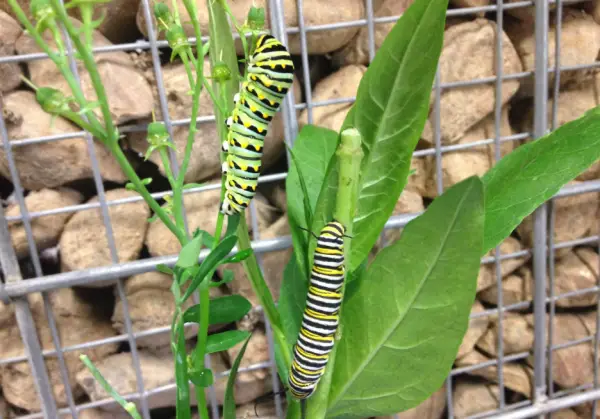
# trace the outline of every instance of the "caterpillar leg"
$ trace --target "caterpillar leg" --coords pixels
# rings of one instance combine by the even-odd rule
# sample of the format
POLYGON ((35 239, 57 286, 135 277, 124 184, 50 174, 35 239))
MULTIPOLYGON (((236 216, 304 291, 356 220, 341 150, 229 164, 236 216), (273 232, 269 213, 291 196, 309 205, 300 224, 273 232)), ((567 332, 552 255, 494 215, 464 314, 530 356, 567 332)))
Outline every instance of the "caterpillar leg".
POLYGON ((221 206, 220 210, 223 214, 228 215, 233 215, 236 213, 234 209, 231 205, 230 200, 226 197, 225 197, 221 204, 221 206))
POLYGON ((228 171, 228 166, 227 162, 223 162, 221 168, 222 174, 226 174, 228 171))
POLYGON ((224 152, 228 152, 229 148, 229 144, 227 140, 226 140, 222 142, 221 147, 222 151, 224 152))

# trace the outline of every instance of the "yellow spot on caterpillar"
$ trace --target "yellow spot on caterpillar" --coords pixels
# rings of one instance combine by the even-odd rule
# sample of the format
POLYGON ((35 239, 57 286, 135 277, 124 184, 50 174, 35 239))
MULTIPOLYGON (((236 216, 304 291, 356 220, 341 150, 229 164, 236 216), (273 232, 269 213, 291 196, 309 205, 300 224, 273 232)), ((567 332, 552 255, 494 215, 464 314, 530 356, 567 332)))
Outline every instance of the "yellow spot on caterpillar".
POLYGON ((275 102, 271 100, 269 101, 271 106, 274 106, 275 104, 275 102))
POLYGON ((234 166, 233 162, 231 160, 229 163, 229 167, 233 168, 234 166))
POLYGON ((246 122, 243 123, 243 125, 247 128, 249 128, 251 124, 250 123, 246 121, 246 122))
POLYGON ((270 87, 272 85, 272 81, 268 80, 266 80, 265 79, 264 84, 266 87, 270 87))
POLYGON ((267 113, 263 112, 262 116, 263 114, 263 118, 268 118, 269 115, 267 113))
POLYGON ((286 68, 286 64, 281 64, 282 69, 285 69, 286 68))
POLYGON ((247 185, 242 184, 241 186, 243 190, 246 190, 247 189, 247 185))
POLYGON ((253 75, 251 77, 252 80, 256 81, 257 80, 257 76, 253 75))
POLYGON ((256 106, 251 105, 250 108, 252 112, 256 112, 257 109, 256 106))
POLYGON ((237 122, 235 123, 239 122, 239 117, 236 115, 234 118, 234 122, 237 122))
POLYGON ((265 130, 264 129, 260 127, 257 127, 258 132, 261 133, 265 130))
POLYGON ((247 171, 248 167, 247 165, 242 165, 240 166, 243 171, 247 171))
POLYGON ((266 99, 265 98, 265 96, 259 93, 258 96, 260 100, 266 99))
POLYGON ((259 151, 263 148, 259 145, 255 145, 255 150, 257 151, 259 151))
POLYGON ((242 148, 246 149, 248 146, 248 142, 241 142, 239 143, 242 148))
POLYGON ((282 87, 278 87, 278 91, 281 92, 282 91, 282 87))
POLYGON ((275 68, 275 64, 273 63, 270 65, 273 70, 275 68))

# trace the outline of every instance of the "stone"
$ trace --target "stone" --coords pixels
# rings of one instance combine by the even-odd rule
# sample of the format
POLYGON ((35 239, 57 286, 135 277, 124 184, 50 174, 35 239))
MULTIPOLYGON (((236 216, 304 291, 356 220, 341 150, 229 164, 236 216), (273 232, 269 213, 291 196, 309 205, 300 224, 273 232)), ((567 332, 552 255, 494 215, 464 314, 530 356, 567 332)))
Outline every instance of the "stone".
MULTIPOLYGON (((139 32, 136 26, 136 18, 139 6, 142 2, 139 0, 111 0, 110 2, 95 4, 95 11, 96 15, 100 15, 105 14, 105 18, 97 29, 104 36, 113 43, 118 43, 135 42, 139 37, 139 32)), ((77 8, 75 8, 69 13, 78 19, 81 19, 77 8)))
POLYGON ((0 394, 0 417, 5 418, 10 418, 9 413, 9 408, 6 402, 1 393, 0 394))
MULTIPOLYGON (((470 319, 469 326, 457 353, 456 358, 458 359, 470 353, 480 339, 486 332, 490 323, 490 318, 487 316, 470 319)), ((480 302, 476 300, 473 305, 471 311, 471 315, 481 312, 485 310, 484 306, 480 302)))
MULTIPOLYGON (((480 79, 495 76, 495 50, 496 24, 490 20, 480 18, 451 26, 445 31, 444 44, 439 63, 441 83, 447 83, 480 79)), ((440 119, 441 138, 442 144, 452 144, 459 140, 468 130, 495 110, 495 85, 487 83, 472 86, 444 89, 441 96, 440 119)), ((522 72, 522 65, 516 51, 507 35, 503 32, 503 55, 504 59, 503 74, 505 75, 522 72)), ((502 84, 501 104, 505 105, 515 94, 519 88, 519 80, 505 80, 502 84)), ((425 130, 422 135, 423 140, 433 143, 432 131, 425 130)), ((433 110, 429 117, 429 124, 435 127, 433 110)), ((435 92, 431 92, 430 107, 434 104, 435 92)))
MULTIPOLYGON (((80 270, 113 264, 100 207, 87 210, 79 211, 70 218, 65 227, 59 242, 61 257, 61 268, 63 272, 80 270)), ((119 263, 129 262, 137 259, 143 246, 150 215, 150 210, 144 200, 125 204, 111 205, 108 208, 119 263)), ((106 191, 106 202, 140 196, 135 192, 124 189, 115 189, 106 191)), ((98 202, 98 197, 94 197, 87 202, 94 203, 98 202)))
POLYGON ((456 385, 453 392, 453 408, 454 416, 456 419, 469 417, 476 414, 494 410, 499 407, 499 390, 498 386, 484 383, 476 383, 465 381, 459 381, 456 385))
POLYGON ((443 413, 446 407, 446 401, 445 386, 443 386, 427 399, 415 407, 406 411, 398 413, 399 414, 388 416, 381 416, 372 419, 441 419, 443 413))
MULTIPOLYGON (((293 251, 292 247, 287 249, 266 253, 258 256, 260 262, 262 262, 264 278, 275 302, 279 299, 279 293, 283 277, 284 268, 289 261, 293 251)), ((231 269, 234 273, 234 281, 228 284, 233 294, 239 294, 247 298, 254 306, 261 305, 253 290, 242 264, 237 263, 235 264, 226 264, 218 266, 218 271, 221 275, 225 269, 231 269)), ((291 234, 290 231, 287 216, 284 215, 272 224, 264 233, 260 235, 260 239, 271 239, 291 234)))
POLYGON ((411 190, 417 193, 423 197, 432 198, 426 195, 429 193, 427 186, 428 179, 430 175, 428 165, 426 161, 426 157, 413 157, 411 161, 411 165, 410 169, 415 171, 412 175, 408 177, 408 181, 405 190, 411 190))
MULTIPOLYGON (((149 117, 153 108, 153 100, 150 85, 136 69, 133 62, 128 54, 122 51, 115 51, 109 53, 95 54, 95 60, 107 97, 113 122, 117 125, 127 122, 149 117)), ((60 72, 51 60, 35 60, 28 62, 30 76, 35 85, 56 88, 68 96, 72 96, 70 88, 60 72)), ((81 79, 82 91, 87 100, 92 102, 98 100, 89 75, 82 62, 78 61, 78 72, 81 79)), ((19 54, 26 54, 42 52, 30 36, 24 34, 17 40, 16 49, 19 54)), ((95 47, 113 45, 110 41, 97 31, 93 31, 93 43, 95 47)), ((92 110, 102 123, 103 120, 101 110, 97 107, 92 110)), ((54 46, 54 42, 47 31, 44 35, 50 46, 54 46)), ((74 27, 79 27, 81 23, 72 17, 74 27)))
MULTIPOLYGON (((216 122, 199 122, 192 149, 189 165, 184 178, 186 182, 195 182, 210 179, 221 174, 220 152, 221 148, 216 122)), ((168 103, 169 116, 172 121, 190 118, 192 103, 192 97, 188 94, 190 90, 188 78, 183 64, 169 64, 163 67, 163 82, 168 103)), ((270 167, 284 152, 282 112, 278 112, 269 127, 262 159, 262 171, 270 167)), ((184 157, 189 131, 189 124, 172 126, 173 138, 176 149, 177 160, 180 166, 184 157)), ((128 135, 128 141, 131 148, 143 156, 148 148, 145 132, 133 132, 128 135)), ((208 93, 205 88, 200 95, 199 110, 198 117, 206 117, 214 115, 213 105, 208 93)), ((159 101, 154 71, 145 73, 149 83, 153 86, 153 91, 155 103, 159 101)), ((164 176, 165 172, 159 153, 153 153, 149 160, 156 164, 164 176)), ((210 65, 207 58, 204 62, 204 74, 210 74, 210 65)), ((294 88, 298 96, 300 93, 300 85, 295 79, 294 88)), ((157 119, 162 119, 162 114, 157 106, 157 119)))
POLYGON ((589 12, 593 17, 596 22, 596 23, 600 25, 600 0, 594 0, 590 3, 586 3, 586 4, 589 8, 589 12))
MULTIPOLYGON (((598 268, 600 261, 597 253, 588 248, 579 248, 571 252, 556 262, 555 268, 554 291, 555 296, 579 290, 590 289, 595 287, 598 279, 598 268)), ((568 297, 562 297, 556 301, 556 306, 565 308, 582 307, 588 307, 596 304, 597 300, 597 292, 588 292, 590 293, 568 297)))
MULTIPOLYGON (((533 297, 533 289, 534 285, 532 272, 529 267, 524 266, 512 274, 504 278, 502 282, 502 291, 503 305, 507 306, 526 301, 532 301, 533 297)), ((482 301, 494 305, 498 305, 498 290, 496 286, 492 286, 478 293, 478 298, 482 301)), ((527 307, 521 310, 527 310, 527 307)))
MULTIPOLYGON (((126 280, 124 286, 129 308, 129 314, 132 324, 132 329, 135 333, 160 328, 166 328, 165 332, 135 339, 138 347, 147 348, 151 350, 170 345, 170 328, 175 308, 175 302, 171 290, 172 278, 168 275, 156 271, 152 271, 132 276, 126 280)), ((117 299, 112 317, 113 327, 120 333, 126 333, 126 329, 124 324, 123 305, 121 300, 117 299)), ((185 335, 188 339, 197 335, 196 326, 186 327, 185 335)), ((212 287, 210 291, 211 299, 223 295, 219 288, 212 287)), ((194 305, 191 297, 182 305, 182 311, 194 305)), ((211 325, 208 332, 213 332, 220 329, 223 325, 211 325)))
POLYGON ((491 0, 451 0, 450 3, 455 6, 458 7, 464 7, 466 8, 486 6, 489 5, 491 0))
MULTIPOLYGON (((487 263, 482 265, 481 265, 478 276, 477 291, 482 291, 495 285, 497 281, 495 267, 495 263, 487 263)), ((526 263, 529 259, 529 255, 528 256, 508 258, 500 261, 502 278, 506 277, 526 263)), ((516 253, 522 250, 522 246, 519 240, 509 235, 500 245, 499 254, 502 255, 507 255, 516 253)), ((484 257, 494 257, 495 249, 491 249, 484 257)))
MULTIPOLYGON (((530 25, 531 28, 535 23, 535 7, 517 7, 515 8, 506 8, 505 13, 520 20, 522 25, 530 25)), ((571 6, 577 7, 576 3, 581 3, 586 4, 589 0, 575 0, 567 5, 563 3, 563 15, 572 10, 575 11, 571 6)), ((556 21, 556 3, 549 3, 550 21, 552 23, 556 21)), ((505 0, 505 4, 515 3, 519 2, 519 0, 505 0)), ((492 0, 489 2, 494 4, 492 0)))
MULTIPOLYGON (((336 4, 336 8, 319 0, 308 0, 303 3, 303 23, 307 27, 354 21, 364 18, 365 13, 364 2, 360 0, 344 0, 336 4)), ((322 55, 336 50, 347 44, 360 29, 356 26, 331 30, 311 31, 306 33, 306 43, 309 55, 322 55)), ((251 6, 266 8, 265 29, 270 29, 270 3, 265 0, 240 0, 230 5, 236 20, 241 24, 245 21, 251 6)), ((298 13, 296 0, 283 0, 282 5, 285 28, 298 27, 298 13)), ((205 1, 197 0, 196 2, 201 33, 205 35, 209 33, 208 13, 205 1)), ((300 34, 289 34, 287 44, 291 53, 297 55, 301 53, 300 34)), ((145 19, 143 13, 142 4, 140 4, 137 19, 137 26, 142 33, 147 36, 145 19)), ((177 0, 176 4, 182 21, 189 22, 190 20, 182 0, 177 0)), ((192 25, 185 22, 183 26, 187 36, 195 36, 192 25)), ((238 54, 242 53, 241 43, 238 43, 238 54)), ((154 1, 150 1, 150 7, 153 7, 154 1)), ((165 34, 161 32, 161 38, 165 34)))
MULTIPOLYGON (((61 345, 67 347, 115 336, 114 331, 107 320, 101 316, 97 307, 91 304, 72 289, 64 288, 46 293, 56 324, 61 345)), ((0 379, 4 396, 11 405, 31 411, 38 411, 42 408, 34 386, 34 380, 27 361, 0 366, 0 379)), ((0 349, 0 359, 24 356, 24 349, 19 330, 14 315, 14 306, 6 306, 0 303, 0 341, 4 342, 0 349)), ((108 343, 88 349, 64 352, 64 357, 70 384, 76 399, 83 393, 76 380, 76 374, 85 368, 79 358, 80 354, 86 354, 93 362, 97 363, 117 350, 118 343, 108 343)), ((54 350, 53 341, 44 306, 42 294, 29 294, 28 299, 42 349, 47 350, 54 350)), ((67 398, 57 357, 46 358, 46 366, 56 402, 59 407, 67 406, 67 398)))
MULTIPOLYGON (((83 200, 83 196, 75 190, 64 188, 54 189, 44 189, 37 191, 33 191, 24 198, 28 213, 37 212, 60 208, 79 204, 83 200)), ((30 220, 34 240, 38 252, 56 245, 65 224, 72 214, 67 212, 39 217, 36 217, 30 220)), ((18 258, 23 258, 29 256, 29 250, 27 237, 23 221, 9 221, 9 231, 11 235, 13 247, 18 258)), ((20 216, 21 214, 18 203, 13 203, 4 210, 7 217, 20 216)))
MULTIPOLYGON (((264 331, 258 328, 253 331, 239 367, 240 369, 247 368, 254 365, 266 363, 270 361, 268 341, 264 331)), ((261 368, 246 372, 239 373, 236 378, 237 385, 245 385, 242 383, 250 383, 258 381, 262 381, 270 379, 270 372, 269 368, 261 368)), ((245 341, 227 350, 229 357, 231 361, 235 360, 244 344, 245 341)))
MULTIPOLYGON (((46 188, 54 188, 79 179, 92 178, 93 173, 88 151, 88 146, 83 136, 56 141, 46 142, 15 147, 12 150, 19 174, 22 186, 26 189, 35 190, 46 188)), ((15 91, 3 96, 3 102, 4 110, 10 117, 6 119, 9 138, 11 141, 62 134, 71 134, 80 130, 63 118, 57 117, 52 121, 52 117, 41 109, 36 100, 34 94, 28 91, 15 91)), ((94 149, 99 162, 100 170, 103 179, 115 182, 124 182, 126 178, 114 158, 105 146, 98 142, 94 142, 94 149)), ((6 155, 3 148, 0 152, 0 174, 5 177, 11 179, 6 155)))
MULTIPOLYGON (((525 317, 511 312, 506 312, 503 317, 502 323, 503 345, 503 355, 516 354, 529 351, 533 348, 534 338, 534 333, 533 328, 527 321, 525 317)), ((477 348, 487 354, 493 357, 497 357, 499 324, 497 316, 491 321, 491 326, 477 343, 477 348)))
MULTIPOLYGON (((362 64, 366 65, 370 62, 369 51, 369 32, 367 27, 363 26, 352 40, 342 49, 334 54, 334 61, 336 65, 341 66, 351 64, 362 64)), ((384 0, 379 2, 378 8, 373 4, 374 17, 377 18, 402 15, 405 11, 413 2, 413 0, 384 0)), ((378 23, 374 25, 374 40, 375 52, 379 49, 385 39, 394 26, 396 22, 390 22, 388 23, 378 23)))
MULTIPOLYGON (((322 101, 355 97, 360 82, 363 76, 366 71, 366 67, 362 65, 350 65, 345 67, 319 81, 313 89, 312 98, 313 102, 318 102, 322 101)), ((353 103, 349 102, 339 104, 323 106, 312 108, 312 124, 331 129, 335 131, 339 131, 353 103)), ((303 110, 298 121, 300 127, 309 123, 309 109, 303 110)))
MULTIPOLYGON (((15 42, 22 32, 21 27, 18 22, 6 13, 0 10, 0 57, 14 55, 15 51, 15 42)), ((22 70, 18 63, 14 62, 10 63, 0 63, 0 93, 5 93, 16 89, 21 83, 22 70)))
MULTIPOLYGON (((504 381, 506 388, 523 395, 527 397, 531 397, 533 378, 533 370, 527 366, 516 363, 505 363, 503 366, 504 381)), ((462 358, 456 361, 456 366, 461 367, 472 366, 486 362, 490 360, 487 356, 476 350, 474 350, 462 358)), ((497 366, 494 365, 470 371, 468 374, 481 377, 493 382, 497 382, 497 366)))
MULTIPOLYGON (((596 24, 591 16, 580 10, 564 8, 561 30, 560 66, 567 67, 587 64, 595 62, 600 50, 600 25, 596 24)), ((526 25, 521 22, 507 22, 505 30, 514 44, 523 64, 523 71, 533 71, 535 67, 535 41, 534 32, 531 25, 526 25)), ((586 70, 580 70, 560 71, 560 86, 565 87, 573 83, 578 83, 590 78, 598 71, 596 68, 586 70)), ((548 68, 554 68, 556 60, 555 53, 556 32, 554 19, 550 19, 551 25, 548 35, 548 68)), ((532 76, 522 80, 520 96, 533 96, 534 82, 532 76)), ((548 78, 549 87, 554 85, 554 73, 549 73, 548 78)))
MULTIPOLYGON (((600 205, 600 193, 594 192, 558 198, 553 200, 554 206, 554 232, 553 239, 555 245, 561 243, 579 239, 587 236, 597 224, 596 214, 600 205)), ((524 219, 522 223, 516 228, 523 244, 527 247, 533 248, 533 216, 531 215, 524 219)), ((569 253, 571 247, 564 247, 559 249, 555 249, 555 255, 559 258, 569 253)), ((577 181, 571 181, 569 185, 581 184, 583 182, 577 181)))
MULTIPOLYGON (((495 164, 495 143, 472 147, 466 149, 442 153, 442 182, 444 190, 461 181, 475 175, 481 177, 495 164)), ((493 114, 481 121, 467 131, 455 144, 459 145, 468 144, 488 139, 495 139, 495 119, 493 114)), ((426 160, 429 171, 426 186, 426 197, 437 197, 437 173, 435 156, 428 156, 426 160)), ((500 121, 500 137, 507 137, 514 134, 508 119, 509 108, 504 106, 500 121)), ((501 158, 511 151, 513 144, 509 142, 501 143, 501 158)), ((435 147, 432 143, 429 147, 435 147)))
MULTIPOLYGON (((249 419, 253 418, 268 419, 278 419, 274 397, 266 401, 258 401, 240 406, 236 410, 236 418, 245 418, 249 419)), ((281 398, 282 410, 285 414, 286 405, 286 401, 284 397, 281 398)), ((193 419, 199 419, 196 415, 193 419)))
MULTIPOLYGON (((219 209, 220 197, 220 190, 213 189, 196 193, 192 193, 184 194, 183 200, 188 224, 189 231, 192 232, 199 228, 213 234, 216 224, 219 209)), ((166 226, 159 221, 155 221, 149 225, 146 241, 149 253, 153 256, 162 256, 177 255, 181 249, 181 245, 174 235, 168 230, 166 226)), ((277 211, 265 202, 265 201, 258 192, 253 201, 256 206, 259 231, 265 231, 270 224, 274 221, 277 211)), ((247 223, 250 230, 250 209, 246 209, 246 216, 247 223)), ((227 218, 225 216, 223 226, 223 234, 225 233, 227 224, 227 218)))

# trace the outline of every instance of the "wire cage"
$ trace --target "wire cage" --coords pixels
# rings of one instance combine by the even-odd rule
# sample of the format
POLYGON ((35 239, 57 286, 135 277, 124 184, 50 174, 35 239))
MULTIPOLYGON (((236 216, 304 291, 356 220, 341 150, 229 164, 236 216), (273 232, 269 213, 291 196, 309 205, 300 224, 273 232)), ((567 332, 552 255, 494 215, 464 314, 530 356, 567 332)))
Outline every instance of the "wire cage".
MULTIPOLYGON (((0 358, 0 368, 26 363, 19 371, 32 376, 30 391, 39 407, 13 412, 19 418, 84 417, 85 410, 115 405, 111 398, 85 399, 72 387, 66 355, 111 345, 128 348, 136 389, 124 397, 140 404, 143 418, 155 417, 151 399, 161 395, 173 395, 174 383, 146 386, 137 342, 168 333, 169 326, 134 332, 124 279, 153 270, 158 263, 174 263, 177 255, 142 258, 126 262, 120 261, 110 209, 141 201, 137 196, 110 198, 106 189, 113 187, 102 178, 98 155, 90 135, 80 132, 32 138, 9 139, 7 113, 0 114, 0 137, 12 187, 12 199, 19 211, 11 215, 5 207, 0 207, 0 259, 4 281, 0 283, 0 299, 16 318, 18 333, 8 337, 22 342, 22 355, 0 358), (38 211, 29 210, 15 155, 22 148, 85 136, 97 200, 38 211), (59 272, 47 269, 34 237, 33 221, 61 214, 69 216, 90 209, 100 210, 111 265, 59 272), (54 290, 83 286, 112 285, 123 312, 121 333, 73 344, 62 343, 50 294, 54 290), (30 295, 41 295, 43 311, 53 349, 42 349, 40 332, 35 323, 30 295), (23 225, 28 256, 25 262, 17 257, 9 229, 15 222, 23 225), (64 386, 64 401, 59 404, 52 390, 55 379, 64 386), (46 368, 51 359, 57 367, 58 377, 51 377, 46 368)), ((478 350, 458 359, 443 388, 435 395, 440 417, 472 419, 486 417, 509 419, 540 417, 596 418, 600 395, 598 353, 600 342, 598 283, 599 228, 593 228, 569 240, 556 240, 556 216, 564 201, 590 196, 593 211, 586 222, 596 225, 600 180, 591 177, 567 186, 529 218, 530 244, 504 252, 501 245, 481 262, 489 284, 479 294, 487 303, 472 311, 471 327, 484 323, 483 331, 475 332, 474 341, 484 339, 478 350), (582 248, 591 255, 589 259, 579 255, 596 279, 590 286, 565 289, 556 286, 557 273, 561 268, 558 256, 582 248), (564 374, 560 352, 573 348, 590 363, 582 364, 575 357, 570 368, 588 370, 584 379, 557 383, 556 374, 564 374), (530 274, 510 277, 504 267, 515 261, 530 264, 530 274), (529 345, 514 345, 515 339, 504 339, 520 327, 528 328, 529 345), (576 338, 565 316, 584 318, 585 334, 576 338), (561 301, 586 297, 585 312, 578 308, 566 312, 561 301), (478 410, 464 409, 465 398, 492 401, 478 410), (510 291, 519 292, 522 299, 516 302, 510 291), (484 377, 486 384, 477 384, 474 377, 484 377)), ((414 160, 428 160, 432 166, 432 187, 438 195, 446 188, 444 156, 470 152, 479 147, 492 147, 493 162, 502 158, 502 146, 539 138, 563 122, 559 116, 559 98, 562 92, 561 75, 582 72, 593 74, 600 69, 600 58, 568 66, 561 64, 564 11, 571 6, 600 13, 600 3, 592 0, 452 1, 447 17, 468 21, 482 16, 495 23, 493 50, 495 75, 466 80, 444 81, 439 69, 433 89, 430 118, 431 142, 415 151, 414 160), (446 142, 442 137, 444 93, 477 86, 493 86, 495 102, 489 116, 492 128, 486 131, 486 138, 471 142, 446 142), (529 10, 532 47, 530 65, 517 72, 505 73, 506 48, 502 34, 508 15, 517 10, 529 10), (532 128, 508 135, 502 134, 503 88, 514 80, 528 81, 532 89, 527 108, 531 114, 532 128)), ((313 123, 316 110, 353 103, 354 97, 315 98, 307 34, 350 28, 366 28, 369 61, 375 56, 377 27, 397 20, 399 16, 375 16, 381 1, 365 0, 363 19, 312 26, 306 21, 304 0, 296 0, 296 10, 289 10, 282 0, 268 0, 271 32, 285 43, 291 34, 299 38, 300 52, 296 55, 297 75, 302 81, 301 95, 288 94, 282 110, 283 140, 291 147, 301 124, 297 112, 305 111, 307 123, 313 123), (298 27, 286 27, 284 15, 297 14, 298 27)), ((169 45, 158 39, 155 27, 147 23, 147 37, 134 43, 96 46, 97 55, 118 51, 147 51, 151 57, 150 69, 155 77, 159 108, 169 130, 189 122, 171 117, 163 81, 160 55, 169 45)), ((261 260, 271 253, 291 248, 290 235, 261 238, 255 201, 250 207, 254 250, 261 260)), ((283 398, 274 363, 272 338, 266 321, 269 359, 240 369, 241 373, 268 369, 277 417, 284 418, 283 398)), ((23 64, 46 59, 42 53, 0 56, 0 64, 23 64)), ((394 214, 385 226, 388 231, 403 228, 418 212, 394 214)), ((280 183, 286 178, 285 165, 261 177, 261 185, 280 183)), ((202 196, 220 186, 215 182, 185 191, 202 196)), ((220 418, 215 388, 209 391, 212 418, 220 418)), ((145 124, 119 126, 122 133, 144 131, 145 124)), ((140 6, 148 23, 152 21, 149 0, 142 0, 140 6)), ((213 116, 201 116, 199 123, 215 121, 213 116)), ((6 414, 0 406, 0 419, 7 419, 6 414)), ((384 234, 379 245, 385 245, 388 237, 384 234)), ((523 344, 524 336, 517 336, 516 341, 523 344)), ((158 191, 152 195, 162 197, 165 193, 158 191)), ((0 379, 0 386, 10 386, 0 379)), ((227 376, 227 370, 216 375, 227 376)))

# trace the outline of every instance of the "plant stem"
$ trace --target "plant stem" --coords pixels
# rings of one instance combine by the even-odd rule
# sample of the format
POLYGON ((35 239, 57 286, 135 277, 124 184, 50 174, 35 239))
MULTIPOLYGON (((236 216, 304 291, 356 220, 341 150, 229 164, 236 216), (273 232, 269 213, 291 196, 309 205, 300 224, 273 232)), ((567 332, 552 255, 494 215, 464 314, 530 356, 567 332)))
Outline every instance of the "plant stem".
MULTIPOLYGON (((339 177, 334 218, 346 227, 346 236, 352 236, 353 222, 357 201, 361 162, 364 154, 361 147, 362 137, 358 130, 352 128, 342 131, 340 144, 336 153, 339 163, 339 177)), ((322 419, 326 418, 330 390, 337 349, 335 344, 330 354, 326 370, 318 385, 317 390, 307 404, 307 418, 322 419)), ((344 243, 345 267, 349 266, 349 258, 351 251, 351 239, 346 237, 344 243)), ((341 339, 343 332, 341 319, 343 304, 339 311, 340 321, 340 327, 336 336, 336 341, 341 339)), ((341 291, 343 297, 345 285, 343 283, 341 291)))

